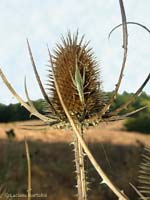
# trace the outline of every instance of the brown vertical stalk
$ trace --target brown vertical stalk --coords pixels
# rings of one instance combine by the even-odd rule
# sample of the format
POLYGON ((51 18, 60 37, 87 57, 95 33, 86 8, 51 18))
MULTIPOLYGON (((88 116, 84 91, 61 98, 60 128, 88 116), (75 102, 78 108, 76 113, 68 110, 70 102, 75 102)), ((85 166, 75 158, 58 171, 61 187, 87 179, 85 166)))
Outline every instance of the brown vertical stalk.
MULTIPOLYGON (((87 190, 86 177, 85 173, 84 158, 84 152, 82 147, 80 143, 78 138, 77 138, 75 134, 74 137, 74 141, 75 157, 76 170, 77 176, 77 182, 78 196, 78 200, 87 200, 87 190)), ((83 139, 83 129, 81 126, 81 129, 80 134, 83 139)))
POLYGON ((78 193, 77 196, 78 196, 78 200, 82 200, 82 188, 81 184, 82 186, 81 180, 80 165, 79 157, 79 153, 78 144, 79 144, 78 139, 75 134, 74 137, 74 145, 75 159, 75 165, 76 171, 75 169, 76 173, 77 177, 76 176, 77 181, 77 185, 76 185, 78 193))
POLYGON ((28 200, 31 200, 31 189, 32 191, 31 186, 31 167, 30 154, 28 144, 25 138, 25 145, 26 153, 27 161, 28 175, 28 185, 27 194, 28 200))

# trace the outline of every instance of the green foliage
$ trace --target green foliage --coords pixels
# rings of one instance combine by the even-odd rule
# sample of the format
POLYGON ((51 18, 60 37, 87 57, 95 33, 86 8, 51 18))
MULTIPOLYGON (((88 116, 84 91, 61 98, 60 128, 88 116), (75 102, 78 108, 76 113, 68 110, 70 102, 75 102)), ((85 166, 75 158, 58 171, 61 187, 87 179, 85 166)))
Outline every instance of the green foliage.
MULTIPOLYGON (((18 103, 16 104, 9 104, 8 106, 3 104, 0 104, 0 122, 4 122, 17 121, 22 121, 31 119, 35 119, 35 117, 34 116, 30 117, 30 115, 28 111, 18 103)), ((33 102, 36 107, 39 111, 40 112, 42 112, 43 107, 42 100, 38 100, 34 102, 33 102)))
MULTIPOLYGON (((142 92, 141 95, 138 96, 133 103, 128 106, 127 110, 124 110, 120 113, 122 114, 132 111, 146 105, 149 105, 150 108, 150 96, 148 95, 144 92, 142 92)), ((134 93, 123 92, 122 94, 118 94, 116 99, 113 103, 111 109, 112 110, 114 110, 119 107, 127 101, 133 94, 134 93)), ((111 96, 111 92, 109 95, 111 96)))
MULTIPOLYGON (((0 104, 0 122, 19 121, 32 119, 36 119, 35 118, 34 116, 30 117, 30 115, 28 111, 22 107, 21 106, 20 104, 11 104, 7 106, 3 104, 0 104)), ((150 109, 148 109, 134 115, 133 117, 126 120, 125 125, 126 129, 129 131, 137 131, 145 133, 150 133, 150 109)), ((140 96, 138 96, 134 102, 129 106, 127 110, 124 110, 120 113, 122 114, 132 111, 146 105, 149 105, 150 106, 150 96, 148 95, 144 92, 142 92, 140 96)), ((111 107, 112 112, 113 111, 127 101, 132 94, 133 93, 123 92, 122 94, 118 94, 116 99, 111 107)), ((41 99, 33 102, 35 106, 39 112, 43 113, 43 102, 41 99)), ((109 97, 111 97, 112 93, 107 93, 105 94, 109 97)))
POLYGON ((150 133, 150 96, 148 95, 144 92, 135 100, 135 101, 132 105, 132 110, 133 110, 146 105, 149 106, 147 109, 141 112, 140 112, 133 117, 134 118, 130 118, 124 123, 126 124, 124 124, 127 130, 130 131, 136 131, 144 133, 150 133))
MULTIPOLYGON (((132 93, 123 92, 122 94, 118 94, 117 97, 113 103, 111 109, 114 110, 119 107, 127 101, 128 99, 132 94, 132 93)), ((111 97, 111 94, 110 95, 111 97)))
POLYGON ((149 133, 150 135, 150 112, 148 112, 142 113, 144 112, 140 113, 140 115, 134 118, 130 118, 126 121, 124 125, 125 125, 126 129, 129 131, 136 131, 144 133, 149 133))
MULTIPOLYGON (((127 119, 124 125, 127 130, 130 131, 136 131, 144 133, 150 133, 150 100, 150 96, 148 95, 144 92, 142 92, 141 95, 136 98, 134 102, 130 105, 129 105, 127 110, 123 110, 120 114, 122 114, 133 111, 141 107, 146 105, 149 106, 149 108, 138 113, 131 117, 127 119)), ((120 106, 124 103, 129 99, 131 95, 134 95, 131 93, 124 92, 121 94, 117 95, 117 97, 113 104, 111 108, 111 110, 114 110, 120 106)), ((108 94, 111 96, 111 93, 108 94)))

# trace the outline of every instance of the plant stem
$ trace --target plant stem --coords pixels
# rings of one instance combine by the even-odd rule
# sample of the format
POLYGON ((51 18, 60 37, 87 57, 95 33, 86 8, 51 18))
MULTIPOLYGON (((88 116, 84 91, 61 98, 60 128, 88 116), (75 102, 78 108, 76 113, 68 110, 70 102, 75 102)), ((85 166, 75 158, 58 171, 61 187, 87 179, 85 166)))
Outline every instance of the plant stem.
POLYGON ((28 174, 28 185, 27 194, 28 200, 31 200, 31 163, 30 158, 29 147, 27 142, 25 138, 25 144, 26 154, 27 160, 28 174))
MULTIPOLYGON (((75 134, 74 136, 74 142, 75 158, 76 169, 77 177, 77 184, 78 196, 78 200, 87 200, 87 190, 86 177, 85 173, 84 158, 84 154, 83 149, 79 141, 79 140, 75 134)), ((83 129, 81 126, 81 129, 80 134, 83 139, 83 129)))

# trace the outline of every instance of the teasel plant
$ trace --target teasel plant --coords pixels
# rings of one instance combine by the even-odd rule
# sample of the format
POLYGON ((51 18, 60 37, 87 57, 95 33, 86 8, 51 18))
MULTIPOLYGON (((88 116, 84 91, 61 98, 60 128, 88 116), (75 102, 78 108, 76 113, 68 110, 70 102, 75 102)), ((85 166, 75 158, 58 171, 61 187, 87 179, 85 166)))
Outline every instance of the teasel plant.
POLYGON ((132 187, 139 197, 139 199, 144 200, 150 200, 150 147, 149 145, 144 148, 144 152, 142 154, 142 159, 141 163, 139 167, 138 184, 138 186, 136 187, 131 183, 130 182, 131 187, 132 187))
POLYGON ((146 146, 144 149, 144 151, 142 155, 142 161, 139 168, 140 168, 139 171, 138 182, 139 182, 138 186, 136 190, 140 197, 140 199, 145 200, 150 200, 150 146, 146 146))
POLYGON ((148 147, 145 147, 145 151, 142 156, 142 161, 140 167, 138 181, 139 181, 139 185, 138 188, 140 192, 143 196, 143 200, 150 200, 150 146, 146 146, 148 147))
POLYGON ((92 154, 84 140, 84 131, 91 126, 95 126, 104 121, 107 122, 121 120, 126 118, 148 107, 145 104, 145 106, 131 112, 127 112, 126 114, 119 114, 124 110, 132 103, 141 92, 144 87, 150 79, 150 73, 143 83, 138 89, 125 103, 115 110, 111 110, 110 108, 118 93, 123 76, 127 57, 128 41, 128 36, 126 16, 123 1, 119 0, 122 19, 123 41, 123 59, 119 77, 116 86, 110 99, 107 98, 102 87, 102 82, 100 79, 100 69, 93 52, 91 48, 89 48, 89 42, 84 42, 84 36, 79 39, 78 32, 73 35, 69 32, 66 38, 62 37, 62 44, 57 44, 52 54, 51 53, 48 47, 49 62, 48 67, 48 72, 47 91, 43 86, 42 82, 38 73, 29 42, 27 39, 27 43, 30 57, 35 75, 45 101, 45 108, 46 112, 45 115, 38 112, 31 100, 27 89, 26 78, 25 81, 25 92, 28 100, 27 104, 16 92, 9 82, 1 69, 0 70, 0 75, 5 84, 10 91, 16 98, 30 113, 43 121, 45 125, 52 126, 56 128, 71 128, 73 131, 73 142, 75 154, 75 161, 77 180, 78 200, 87 200, 87 190, 88 186, 85 173, 84 156, 86 155, 89 159, 101 178, 101 184, 106 184, 118 198, 120 200, 125 200, 129 199, 107 176, 92 154))

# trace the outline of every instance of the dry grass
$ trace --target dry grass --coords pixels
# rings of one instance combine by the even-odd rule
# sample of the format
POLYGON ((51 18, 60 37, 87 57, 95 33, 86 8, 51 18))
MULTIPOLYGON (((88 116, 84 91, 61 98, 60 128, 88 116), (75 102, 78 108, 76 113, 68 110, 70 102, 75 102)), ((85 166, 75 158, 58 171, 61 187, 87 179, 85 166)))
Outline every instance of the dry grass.
MULTIPOLYGON (((67 144, 72 141, 71 131, 49 129, 40 131, 26 130, 19 129, 21 124, 28 124, 32 122, 18 122, 16 123, 0 124, 0 150, 1 154, 0 165, 0 183, 6 186, 8 192, 17 193, 26 193, 27 187, 27 167, 24 143, 24 135, 28 139, 30 148, 32 167, 31 165, 32 179, 32 193, 44 193, 48 195, 48 200, 64 200, 71 200, 75 199, 74 195, 76 190, 71 186, 75 185, 75 180, 73 175, 74 165, 69 160, 73 160, 72 147, 67 144), (16 140, 11 141, 7 138, 5 132, 9 128, 13 128, 16 135, 16 140)), ((94 154, 97 160, 102 166, 114 182, 126 191, 129 196, 134 196, 134 193, 130 187, 129 182, 135 183, 137 177, 138 167, 140 160, 140 155, 142 148, 145 144, 149 144, 150 139, 150 135, 145 135, 137 133, 129 133, 122 130, 122 122, 116 122, 111 124, 101 124, 101 127, 94 128, 89 130, 86 135, 86 139, 90 148, 94 154), (110 167, 103 150, 102 145, 103 145, 108 157, 110 163, 110 167)), ((89 198, 94 200, 99 199, 115 199, 111 192, 103 185, 99 185, 99 178, 88 160, 86 163, 88 170, 89 181, 91 182, 90 186, 92 190, 92 196, 89 198)), ((34 121, 35 125, 40 121, 34 121)))
MULTIPOLYGON (((117 121, 119 122, 105 123, 101 123, 99 127, 89 129, 86 134, 86 138, 87 142, 93 143, 98 142, 110 143, 116 145, 133 145, 137 146, 140 143, 144 145, 149 145, 150 137, 150 135, 146 134, 148 135, 141 134, 137 132, 130 132, 130 133, 124 130, 123 125, 124 121, 117 121)), ((23 125, 35 124, 36 125, 40 123, 41 122, 37 120, 38 121, 13 122, 15 123, 1 123, 0 126, 0 139, 7 139, 7 137, 5 133, 5 131, 12 128, 14 131, 16 135, 16 141, 20 141, 24 140, 24 136, 25 136, 30 140, 39 140, 43 142, 47 142, 54 143, 63 142, 67 143, 72 142, 72 136, 71 131, 63 130, 59 130, 48 128, 43 129, 45 130, 24 130, 21 128, 27 128, 23 125)))

